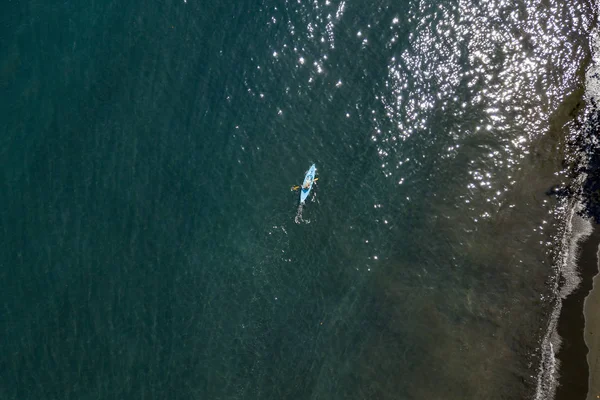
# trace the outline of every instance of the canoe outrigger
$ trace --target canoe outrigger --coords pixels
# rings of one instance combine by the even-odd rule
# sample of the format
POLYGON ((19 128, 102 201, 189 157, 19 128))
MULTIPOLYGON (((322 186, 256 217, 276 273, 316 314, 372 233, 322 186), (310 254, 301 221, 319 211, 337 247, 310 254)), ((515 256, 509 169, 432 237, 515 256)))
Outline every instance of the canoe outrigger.
POLYGON ((306 173, 302 186, 293 186, 291 190, 296 190, 300 189, 300 204, 304 204, 306 199, 310 193, 314 182, 315 182, 319 179, 315 177, 316 173, 316 166, 317 165, 313 164, 306 173))

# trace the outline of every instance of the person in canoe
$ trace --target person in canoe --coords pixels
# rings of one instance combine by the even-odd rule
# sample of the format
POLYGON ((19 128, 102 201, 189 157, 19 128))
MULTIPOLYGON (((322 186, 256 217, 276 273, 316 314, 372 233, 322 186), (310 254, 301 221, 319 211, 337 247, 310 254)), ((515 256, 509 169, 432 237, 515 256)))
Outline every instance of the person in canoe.
POLYGON ((301 186, 292 186, 290 190, 295 191, 301 188, 304 189, 308 189, 310 186, 311 182, 315 182, 319 180, 319 178, 315 178, 312 180, 308 180, 301 186))

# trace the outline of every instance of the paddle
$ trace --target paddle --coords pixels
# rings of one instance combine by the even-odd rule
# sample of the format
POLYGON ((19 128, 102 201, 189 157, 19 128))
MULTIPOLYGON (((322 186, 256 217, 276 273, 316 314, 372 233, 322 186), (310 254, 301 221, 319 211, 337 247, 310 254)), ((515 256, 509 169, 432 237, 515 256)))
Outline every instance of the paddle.
MULTIPOLYGON (((301 186, 292 186, 291 189, 291 191, 295 191, 301 188, 301 186)), ((313 181, 313 183, 317 181, 318 181, 319 178, 315 178, 313 181)))

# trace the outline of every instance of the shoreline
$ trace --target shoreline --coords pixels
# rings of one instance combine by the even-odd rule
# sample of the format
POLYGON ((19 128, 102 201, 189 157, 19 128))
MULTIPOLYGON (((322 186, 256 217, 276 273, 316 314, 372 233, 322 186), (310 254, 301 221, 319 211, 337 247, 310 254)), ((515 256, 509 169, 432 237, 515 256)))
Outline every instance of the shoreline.
MULTIPOLYGON (((559 265, 555 308, 550 317, 549 330, 542 344, 542 363, 536 400, 541 400, 540 394, 544 392, 555 400, 600 399, 600 235, 598 211, 591 208, 595 204, 589 202, 591 193, 578 192, 581 197, 570 204, 572 213, 567 222, 567 233, 563 238, 563 250, 562 261, 559 265), (586 210, 587 218, 577 215, 576 210, 586 210)), ((582 125, 573 127, 582 138, 594 136, 598 131, 598 110, 594 108, 594 100, 598 100, 600 93, 600 81, 597 76, 600 69, 598 31, 591 28, 589 53, 580 66, 580 73, 584 83, 584 92, 579 98, 584 104, 583 109, 592 111, 591 117, 582 109, 574 114, 581 114, 585 121, 582 125)), ((587 165, 593 156, 589 143, 584 140, 576 147, 575 151, 585 155, 577 160, 575 166, 587 165)), ((577 176, 583 180, 578 183, 584 188, 588 178, 597 172, 593 170, 577 176)))
MULTIPOLYGON (((584 311, 589 294, 595 294, 596 306, 600 305, 600 293, 592 291, 593 280, 598 274, 598 267, 597 254, 600 241, 600 230, 594 227, 592 233, 579 244, 575 257, 576 261, 576 272, 580 281, 576 288, 563 299, 560 314, 558 318, 556 330, 561 340, 560 350, 554 355, 560 364, 555 400, 571 400, 591 398, 592 393, 588 391, 588 379, 590 375, 590 369, 588 365, 588 348, 583 332, 589 333, 588 320, 594 323, 595 327, 600 325, 600 318, 594 314, 592 318, 586 318, 584 311)), ((600 337, 596 347, 590 354, 600 361, 600 337)))

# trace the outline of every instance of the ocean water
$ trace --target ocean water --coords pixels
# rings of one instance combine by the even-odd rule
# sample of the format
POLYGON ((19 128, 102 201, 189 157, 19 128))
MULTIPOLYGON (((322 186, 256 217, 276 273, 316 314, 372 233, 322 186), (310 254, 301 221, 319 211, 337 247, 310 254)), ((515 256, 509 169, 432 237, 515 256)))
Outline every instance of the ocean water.
POLYGON ((580 109, 595 5, 584 1, 427 0, 207 2, 203 1, 119 2, 112 0, 86 4, 70 1, 14 1, 3 4, 0 16, 0 288, 0 399, 491 399, 544 398, 543 341, 556 292, 556 250, 560 245, 565 206, 545 193, 551 186, 565 183, 564 153, 571 121, 580 109), (314 162, 320 179, 305 207, 298 209, 298 194, 290 191, 314 162))

